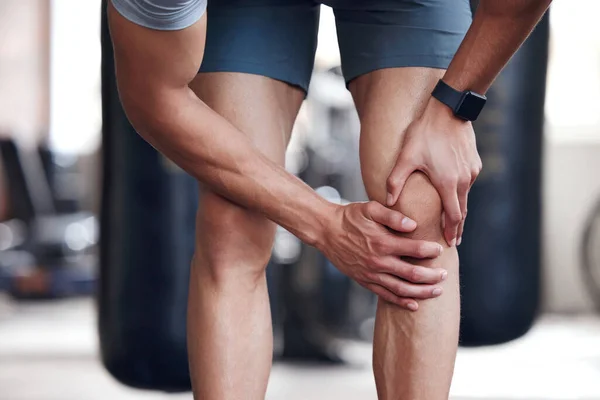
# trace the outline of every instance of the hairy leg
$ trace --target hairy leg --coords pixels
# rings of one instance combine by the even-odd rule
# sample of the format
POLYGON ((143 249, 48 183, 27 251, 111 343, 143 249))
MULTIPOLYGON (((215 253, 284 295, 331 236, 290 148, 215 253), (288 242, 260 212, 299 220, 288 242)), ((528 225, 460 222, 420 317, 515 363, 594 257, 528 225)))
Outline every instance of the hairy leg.
MULTIPOLYGON (((409 260, 415 264, 448 269, 448 278, 442 283, 443 292, 440 297, 419 302, 418 312, 406 311, 382 300, 378 302, 375 329, 373 365, 378 394, 380 400, 440 400, 448 398, 458 341, 460 312, 458 272, 458 257, 456 248, 448 248, 442 234, 441 221, 442 207, 440 197, 424 174, 417 172, 410 177, 395 207, 418 222, 417 230, 406 236, 440 242, 445 249, 441 256, 432 260, 409 260)), ((426 68, 395 68, 378 70, 360 77, 351 82, 350 86, 361 121, 361 135, 360 152, 362 175, 369 197, 385 204, 386 192, 386 181, 401 148, 403 134, 408 125, 420 114, 436 82, 443 75, 443 70, 426 68)))
MULTIPOLYGON (((272 360, 272 331, 265 272, 265 268, 270 256, 276 226, 258 213, 249 211, 201 187, 196 230, 196 248, 191 268, 190 289, 188 305, 188 349, 194 398, 203 400, 264 399, 272 360)), ((294 120, 304 96, 303 92, 284 83, 261 76, 237 73, 201 73, 190 86, 200 98, 234 125, 252 138, 257 147, 274 160, 283 164, 285 151, 294 120)))

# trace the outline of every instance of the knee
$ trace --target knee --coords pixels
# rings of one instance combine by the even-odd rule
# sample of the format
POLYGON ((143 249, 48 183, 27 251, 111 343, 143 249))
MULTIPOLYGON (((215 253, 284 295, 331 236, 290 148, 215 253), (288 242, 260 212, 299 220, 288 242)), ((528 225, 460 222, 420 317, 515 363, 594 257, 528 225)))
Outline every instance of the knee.
POLYGON ((261 279, 270 259, 276 226, 262 215, 248 210, 237 205, 218 195, 211 193, 202 193, 196 220, 196 246, 194 258, 194 266, 203 269, 218 281, 231 277, 235 279, 261 279))
POLYGON ((409 177, 396 205, 395 208, 418 223, 415 231, 407 235, 407 236, 417 239, 436 241, 446 246, 443 236, 441 222, 442 204, 440 196, 425 174, 419 172, 415 172, 409 177))

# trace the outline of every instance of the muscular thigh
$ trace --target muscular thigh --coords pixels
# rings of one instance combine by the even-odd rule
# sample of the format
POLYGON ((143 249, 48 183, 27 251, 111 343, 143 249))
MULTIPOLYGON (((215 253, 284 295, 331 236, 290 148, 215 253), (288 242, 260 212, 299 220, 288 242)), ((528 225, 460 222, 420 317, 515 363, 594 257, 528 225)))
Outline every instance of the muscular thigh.
MULTIPOLYGON (((283 165, 286 148, 294 121, 305 94, 302 90, 282 82, 262 76, 242 73, 223 72, 199 73, 190 86, 200 99, 244 133, 250 137, 258 149, 273 160, 283 165)), ((274 225, 261 215, 243 208, 212 192, 205 188, 201 188, 197 235, 198 245, 205 249, 205 255, 212 258, 219 257, 250 259, 252 257, 268 257, 274 232, 274 225)))
MULTIPOLYGON (((444 73, 444 69, 415 67, 381 69, 363 75, 355 79, 349 84, 361 121, 360 152, 361 169, 364 183, 368 194, 371 199, 385 203, 386 193, 386 180, 395 163, 402 146, 404 133, 409 124, 418 117, 424 108, 432 90, 438 80, 444 73)), ((437 193, 424 174, 416 173, 410 177, 398 203, 400 210, 416 220, 419 226, 415 234, 429 240, 442 240, 440 226, 441 202, 437 193)))

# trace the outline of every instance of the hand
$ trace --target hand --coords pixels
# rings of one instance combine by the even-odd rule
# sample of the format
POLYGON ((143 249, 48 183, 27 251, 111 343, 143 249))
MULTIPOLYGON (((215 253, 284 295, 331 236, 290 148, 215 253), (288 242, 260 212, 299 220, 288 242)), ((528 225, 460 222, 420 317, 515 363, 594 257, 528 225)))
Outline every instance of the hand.
POLYGON ((482 163, 477 151, 474 131, 470 122, 461 120, 453 115, 450 109, 432 97, 422 115, 407 128, 402 149, 387 181, 388 196, 387 201, 389 206, 396 203, 409 176, 415 171, 421 171, 427 175, 441 197, 444 211, 442 218, 445 239, 451 247, 461 243, 464 224, 467 212, 467 200, 469 190, 482 169, 482 163))
POLYGON ((447 275, 445 270, 414 265, 402 260, 401 256, 417 258, 431 258, 438 257, 443 249, 440 244, 401 237, 393 232, 412 232, 416 227, 416 223, 397 211, 391 210, 376 202, 354 203, 343 206, 338 206, 327 222, 327 228, 317 246, 338 269, 364 287, 370 290, 385 300, 415 312, 419 306, 414 299, 425 299, 440 296, 442 288, 434 285, 445 279, 447 275))

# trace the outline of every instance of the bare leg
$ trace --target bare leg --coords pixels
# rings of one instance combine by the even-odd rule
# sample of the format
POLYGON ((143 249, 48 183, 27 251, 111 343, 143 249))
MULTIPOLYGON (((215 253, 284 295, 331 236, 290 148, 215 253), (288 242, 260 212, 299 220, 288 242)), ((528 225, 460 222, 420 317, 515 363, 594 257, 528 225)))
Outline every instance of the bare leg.
MULTIPOLYGON (((460 310, 458 276, 458 256, 455 248, 448 248, 442 234, 441 223, 441 199, 425 175, 416 172, 410 178, 395 208, 417 221, 418 229, 408 236, 428 240, 437 241, 445 247, 444 253, 438 259, 425 261, 410 260, 421 265, 446 268, 448 272, 448 278, 443 284, 443 292, 440 297, 419 302, 419 311, 413 312, 405 311, 385 301, 379 300, 376 316, 373 363, 378 395, 381 400, 440 400, 448 398, 458 341, 460 310)), ((357 78, 350 86, 361 120, 361 165, 363 178, 369 197, 385 204, 386 180, 395 162, 401 146, 403 134, 408 125, 418 116, 443 70, 424 68, 396 68, 379 70, 357 78)))
MULTIPOLYGON (((265 268, 270 256, 276 226, 260 214, 247 210, 203 188, 197 216, 196 249, 191 268, 190 289, 188 308, 188 348, 194 396, 198 400, 264 399, 272 360, 272 328, 265 274, 265 268)), ((257 146, 268 156, 283 164, 285 151, 293 123, 304 95, 302 91, 284 83, 260 76, 236 73, 205 73, 198 76, 191 86, 203 101, 252 138, 257 146)))

